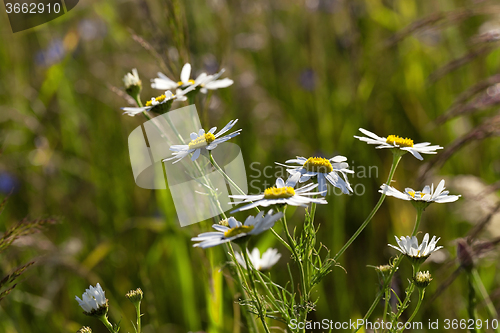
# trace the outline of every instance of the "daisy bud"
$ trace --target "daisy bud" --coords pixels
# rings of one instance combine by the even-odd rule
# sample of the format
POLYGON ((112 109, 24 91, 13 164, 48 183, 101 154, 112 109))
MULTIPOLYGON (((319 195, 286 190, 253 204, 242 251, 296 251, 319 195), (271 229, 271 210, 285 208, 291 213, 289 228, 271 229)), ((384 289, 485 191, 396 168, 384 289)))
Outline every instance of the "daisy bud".
POLYGON ((84 311, 84 315, 85 314, 89 316, 102 317, 106 315, 108 310, 108 301, 105 297, 105 293, 101 287, 99 283, 97 283, 96 287, 90 286, 82 295, 82 299, 76 296, 75 298, 84 311))
POLYGON ((219 221, 219 222, 218 224, 222 226, 229 227, 228 219, 226 219, 219 221))
POLYGON ((143 297, 143 291, 139 288, 135 289, 137 290, 132 290, 128 292, 125 296, 135 305, 139 304, 142 301, 143 297))
POLYGON ((474 266, 474 259, 471 248, 464 239, 459 239, 457 243, 457 257, 462 268, 463 267, 466 271, 470 271, 474 266))
POLYGON ((85 326, 81 328, 76 332, 79 333, 92 333, 92 329, 89 327, 85 326))
POLYGON ((142 83, 138 75, 137 69, 133 68, 131 73, 127 73, 124 77, 123 80, 127 94, 128 94, 135 99, 137 99, 137 98, 140 93, 142 89, 142 83))
POLYGON ((376 269, 382 273, 383 274, 390 273, 393 267, 394 266, 388 265, 379 265, 381 266, 376 266, 376 269))
POLYGON ((425 288, 429 285, 432 280, 431 274, 427 271, 425 272, 419 271, 415 276, 413 280, 414 280, 415 285, 419 288, 425 288))

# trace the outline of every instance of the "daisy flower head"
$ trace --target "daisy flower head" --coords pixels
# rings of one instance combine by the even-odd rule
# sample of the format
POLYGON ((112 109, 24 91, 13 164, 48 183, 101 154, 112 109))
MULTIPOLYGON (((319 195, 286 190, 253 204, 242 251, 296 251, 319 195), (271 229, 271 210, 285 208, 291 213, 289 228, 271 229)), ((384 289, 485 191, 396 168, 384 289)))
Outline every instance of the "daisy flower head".
POLYGON ((146 111, 146 112, 153 111, 159 114, 162 114, 168 112, 174 100, 182 100, 183 96, 183 91, 178 91, 175 96, 171 91, 165 91, 165 93, 157 97, 150 98, 152 100, 147 101, 143 107, 126 107, 120 108, 125 112, 122 114, 126 114, 130 116, 134 116, 143 112, 146 111))
POLYGON ((265 190, 264 193, 257 195, 232 195, 228 197, 236 199, 240 199, 243 201, 237 202, 232 202, 231 204, 249 203, 248 204, 233 211, 231 213, 250 209, 258 206, 267 207, 273 205, 287 205, 307 207, 307 205, 311 203, 325 204, 328 202, 323 198, 318 199, 308 197, 313 195, 324 194, 317 192, 309 192, 319 185, 312 183, 297 189, 290 185, 289 181, 285 182, 281 177, 276 180, 276 185, 265 190))
POLYGON ((136 96, 140 91, 142 87, 142 83, 139 77, 138 72, 136 68, 134 68, 131 73, 127 73, 124 77, 123 80, 126 91, 130 96, 136 96))
POLYGON ((206 134, 204 129, 200 129, 197 134, 194 132, 189 135, 191 140, 188 144, 182 145, 173 145, 170 147, 173 157, 168 158, 163 160, 163 162, 175 159, 177 160, 172 163, 176 163, 191 153, 193 153, 191 160, 194 161, 199 157, 201 153, 213 150, 220 144, 233 138, 240 134, 241 129, 238 130, 230 134, 222 136, 232 128, 238 120, 238 119, 231 121, 224 127, 218 133, 214 134, 218 127, 212 127, 206 134))
POLYGON ((207 248, 233 241, 240 241, 245 240, 249 236, 260 234, 264 231, 269 229, 274 226, 275 222, 283 216, 282 212, 275 213, 274 215, 271 209, 265 216, 263 210, 257 216, 250 216, 242 223, 231 217, 221 223, 211 226, 217 231, 203 233, 198 236, 191 239, 193 241, 200 242, 193 245, 195 247, 207 248))
POLYGON ((374 144, 379 145, 375 148, 379 149, 386 148, 392 148, 394 153, 405 154, 403 153, 409 152, 419 160, 423 160, 421 154, 436 154, 438 149, 443 149, 443 147, 436 145, 432 145, 428 142, 414 144, 413 140, 408 138, 404 138, 394 135, 390 135, 386 138, 387 137, 380 137, 373 133, 364 129, 360 128, 359 129, 362 133, 366 135, 366 137, 354 136, 356 138, 360 140, 369 144, 374 144))
POLYGON ((164 74, 160 72, 158 74, 159 77, 152 80, 151 87, 155 89, 164 90, 182 88, 186 88, 191 86, 200 87, 200 91, 205 94, 209 90, 214 90, 227 87, 233 84, 233 80, 227 78, 219 80, 218 79, 225 71, 223 68, 219 73, 212 75, 207 75, 206 73, 202 73, 194 80, 190 79, 191 73, 191 65, 187 62, 181 70, 180 81, 175 81, 169 78, 164 74))
MULTIPOLYGON (((267 249, 262 255, 262 257, 260 256, 260 252, 258 248, 255 248, 250 252, 247 250, 250 262, 255 269, 263 271, 264 270, 268 270, 278 262, 281 256, 277 249, 271 248, 267 249)), ((235 257, 238 262, 243 268, 247 269, 246 263, 243 255, 236 251, 235 257)))
POLYGON ((429 242, 429 235, 430 234, 426 233, 419 247, 418 242, 416 236, 411 237, 409 236, 403 236, 399 239, 395 236, 398 247, 391 244, 387 244, 391 247, 399 251, 409 258, 413 262, 419 264, 423 263, 431 254, 437 251, 443 247, 441 246, 436 247, 436 243, 440 240, 434 236, 429 242))
POLYGON ((191 73, 191 66, 188 62, 182 68, 179 81, 175 81, 169 78, 165 74, 158 72, 159 77, 151 80, 152 82, 151 87, 155 89, 162 90, 168 90, 187 87, 195 83, 195 80, 190 79, 191 73))
POLYGON ((101 316, 107 313, 108 309, 108 301, 105 296, 105 293, 101 287, 99 283, 97 283, 96 287, 90 286, 82 295, 82 300, 77 295, 75 298, 84 311, 85 314, 91 316, 101 316))
POLYGON ((343 194, 348 194, 353 191, 347 179, 347 173, 354 173, 354 171, 348 169, 348 164, 344 162, 348 159, 343 156, 335 156, 334 158, 328 159, 320 157, 311 157, 307 159, 303 157, 298 157, 295 159, 288 160, 284 163, 295 163, 299 166, 292 166, 276 163, 287 168, 287 171, 290 175, 287 181, 288 186, 294 187, 297 182, 302 183, 307 181, 314 177, 317 177, 319 192, 324 196, 326 196, 327 190, 327 181, 332 185, 342 190, 343 194), (340 173, 343 177, 343 178, 339 176, 340 173))
POLYGON ((406 188, 405 192, 401 192, 394 188, 385 184, 381 185, 381 189, 378 191, 381 193, 398 198, 404 200, 411 201, 414 206, 418 209, 419 208, 425 209, 429 205, 434 202, 439 203, 447 203, 457 201, 461 195, 449 195, 449 191, 445 191, 445 181, 442 179, 434 191, 434 184, 430 186, 426 185, 422 191, 416 191, 410 188, 406 188))

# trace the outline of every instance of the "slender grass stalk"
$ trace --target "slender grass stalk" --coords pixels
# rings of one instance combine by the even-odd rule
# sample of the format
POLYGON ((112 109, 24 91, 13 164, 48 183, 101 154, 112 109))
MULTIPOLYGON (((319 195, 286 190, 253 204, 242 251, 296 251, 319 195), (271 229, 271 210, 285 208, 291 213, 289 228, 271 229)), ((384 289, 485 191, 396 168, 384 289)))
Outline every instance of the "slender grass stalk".
POLYGON ((263 307, 260 300, 255 284, 254 272, 253 271, 254 269, 249 259, 247 249, 247 244, 245 243, 243 247, 242 247, 244 259, 247 267, 247 273, 248 271, 250 281, 251 289, 254 295, 254 297, 257 303, 257 306, 260 318, 263 326, 266 332, 266 333, 270 333, 270 331, 265 320, 265 316, 263 312, 263 307))
MULTIPOLYGON (((467 272, 468 290, 469 288, 468 298, 468 304, 467 308, 469 319, 470 320, 471 320, 475 323, 477 315, 476 312, 476 292, 474 286, 472 270, 471 271, 467 272)), ((475 333, 476 331, 475 325, 471 328, 469 328, 471 333, 475 333)))
MULTIPOLYGON (((241 265, 239 263, 236 259, 235 253, 231 243, 227 243, 227 248, 229 249, 231 256, 232 260, 238 271, 236 275, 237 275, 238 280, 239 284, 242 288, 242 292, 246 295, 244 287, 243 289, 243 284, 245 284, 247 289, 250 290, 248 283, 245 278, 245 274, 242 269, 241 265)), ((251 327, 249 327, 249 331, 252 332, 258 332, 257 324, 254 317, 253 316, 248 313, 250 312, 245 311, 245 316, 250 323, 251 327)))
POLYGON ((300 273, 303 296, 306 297, 307 290, 304 270, 301 258, 300 258, 296 249, 296 243, 289 231, 286 216, 286 205, 283 211, 283 218, 282 216, 283 227, 287 237, 288 241, 291 245, 292 252, 294 256, 294 258, 297 263, 298 264, 300 273))
POLYGON ((224 171, 217 163, 213 157, 211 151, 209 151, 209 158, 212 164, 216 169, 224 178, 227 182, 237 190, 241 195, 245 195, 246 193, 243 192, 239 187, 224 171))
MULTIPOLYGON (((378 210, 382 204, 387 194, 382 193, 381 197, 373 209, 363 223, 358 229, 355 233, 347 242, 334 257, 333 260, 336 261, 347 249, 356 239, 361 233, 371 220, 378 210)), ((393 152, 393 160, 392 165, 386 183, 389 187, 391 182, 398 164, 401 159, 402 155, 396 152, 393 152)))
MULTIPOLYGON (((491 318, 494 319, 498 318, 498 314, 495 307, 492 302, 485 288, 481 278, 476 268, 472 268, 471 273, 477 288, 481 294, 482 297, 486 304, 488 312, 491 318)), ((493 330, 496 332, 500 332, 500 326, 493 330)))

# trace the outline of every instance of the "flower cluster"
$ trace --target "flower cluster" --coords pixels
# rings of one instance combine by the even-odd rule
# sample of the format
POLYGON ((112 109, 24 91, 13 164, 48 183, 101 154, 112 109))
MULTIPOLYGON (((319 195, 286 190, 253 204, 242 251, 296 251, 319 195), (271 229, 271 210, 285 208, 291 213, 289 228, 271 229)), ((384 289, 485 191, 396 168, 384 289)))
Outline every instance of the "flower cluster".
POLYGON ((121 108, 126 115, 133 116, 145 112, 152 111, 159 114, 163 114, 169 111, 171 106, 174 101, 186 101, 190 93, 193 94, 199 91, 206 94, 208 90, 214 90, 227 87, 233 84, 233 81, 227 78, 218 80, 224 72, 224 68, 218 73, 211 75, 202 72, 195 80, 190 79, 191 71, 191 65, 187 62, 181 70, 180 81, 177 82, 172 80, 162 73, 158 73, 159 77, 152 80, 151 87, 165 92, 163 94, 152 98, 142 105, 138 96, 141 90, 141 82, 137 70, 133 68, 132 73, 127 73, 123 79, 125 86, 126 92, 136 100, 140 104, 136 107, 125 107, 121 108))
MULTIPOLYGON (((414 270, 411 283, 406 292, 407 298, 398 305, 398 309, 405 309, 416 285, 422 294, 432 279, 430 273, 419 271, 420 265, 433 253, 442 248, 436 244, 441 239, 426 233, 420 244, 416 236, 423 210, 432 203, 450 203, 458 200, 461 195, 451 195, 445 189, 445 181, 441 180, 434 190, 434 184, 425 186, 421 192, 408 188, 401 192, 390 185, 400 159, 408 152, 418 159, 423 160, 422 154, 435 154, 444 147, 427 142, 415 143, 412 139, 395 135, 381 137, 364 129, 358 129, 366 136, 353 136, 361 141, 376 145, 376 149, 389 148, 395 156, 387 182, 380 186, 380 199, 372 211, 354 234, 335 256, 322 259, 315 243, 318 227, 313 224, 317 204, 327 204, 326 198, 329 186, 340 189, 343 194, 351 194, 353 190, 347 176, 355 172, 349 169, 347 157, 339 155, 327 158, 321 156, 297 157, 277 164, 286 168, 288 179, 277 178, 274 186, 265 189, 259 194, 245 194, 230 178, 214 159, 212 153, 219 145, 241 134, 241 129, 229 133, 239 119, 231 120, 219 132, 215 126, 207 130, 195 128, 188 138, 179 137, 180 143, 170 146, 171 156, 162 160, 177 163, 187 157, 184 162, 200 166, 198 159, 203 155, 209 158, 211 164, 239 194, 230 196, 232 205, 242 205, 230 212, 235 213, 256 209, 257 215, 247 215, 244 223, 222 212, 218 223, 211 225, 214 231, 204 232, 193 238, 194 246, 205 249, 224 244, 235 266, 243 288, 248 294, 253 312, 257 314, 267 332, 266 311, 254 281, 258 281, 265 290, 268 276, 259 271, 267 270, 276 264, 281 256, 277 249, 269 248, 261 255, 259 249, 247 250, 250 238, 271 229, 276 237, 290 252, 300 271, 300 292, 296 293, 301 305, 315 303, 310 300, 312 287, 331 271, 332 265, 336 265, 338 259, 356 239, 373 217, 387 196, 395 197, 412 203, 417 210, 417 221, 411 235, 396 237, 397 246, 388 245, 400 252, 412 262, 414 270), (286 210, 287 206, 306 207, 304 224, 290 232, 286 220, 286 210), (273 227, 281 219, 285 237, 281 237, 273 227), (234 252, 231 243, 235 243, 241 247, 241 252, 234 252)), ((190 100, 198 92, 203 93, 232 85, 233 81, 227 78, 219 79, 224 70, 212 75, 202 73, 195 78, 191 78, 191 64, 184 64, 178 82, 161 73, 152 81, 151 88, 166 91, 162 95, 153 98, 143 106, 137 96, 133 96, 138 102, 138 107, 122 109, 129 115, 152 111, 161 114, 169 111, 174 101, 190 100)), ((376 266, 377 272, 382 276, 384 292, 388 303, 391 296, 390 282, 403 256, 399 256, 388 265, 376 266)), ((127 91, 132 87, 141 86, 137 71, 133 70, 124 79, 127 91)), ((98 300, 87 295, 84 303, 89 311, 95 311, 98 300)), ((130 300, 140 303, 143 292, 139 289, 126 295, 130 300)), ((291 311, 277 309, 286 318, 291 311)), ((400 317, 401 311, 393 316, 394 322, 400 317)), ((207 179, 206 188, 214 188, 207 179)), ((285 304, 286 300, 282 299, 274 304, 285 304)), ((215 194, 213 200, 221 206, 215 194)), ((272 290, 277 287, 271 282, 272 290)))

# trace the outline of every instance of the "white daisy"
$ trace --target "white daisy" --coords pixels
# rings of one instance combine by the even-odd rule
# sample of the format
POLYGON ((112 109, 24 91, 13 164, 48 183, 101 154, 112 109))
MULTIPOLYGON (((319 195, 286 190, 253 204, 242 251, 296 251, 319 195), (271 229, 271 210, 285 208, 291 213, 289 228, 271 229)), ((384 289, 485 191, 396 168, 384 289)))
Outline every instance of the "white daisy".
POLYGON ((316 199, 307 197, 313 195, 324 194, 317 192, 309 192, 319 185, 312 183, 300 188, 295 189, 291 186, 289 181, 285 182, 281 177, 276 180, 276 186, 266 189, 263 194, 255 195, 232 195, 228 197, 236 199, 240 199, 243 201, 229 203, 231 204, 250 203, 231 212, 232 213, 253 208, 258 206, 267 207, 271 205, 284 205, 282 204, 306 207, 310 203, 326 204, 328 202, 323 198, 316 199))
MULTIPOLYGON (((278 262, 281 256, 277 249, 271 248, 267 249, 263 254, 261 259, 259 248, 254 248, 251 252, 247 251, 250 261, 254 268, 258 270, 268 270, 278 262)), ((243 255, 236 251, 235 257, 239 264, 246 269, 247 269, 246 263, 243 255)))
POLYGON ((193 241, 199 241, 200 243, 194 244, 194 247, 208 248, 228 242, 235 241, 247 236, 256 235, 274 226, 275 222, 283 216, 282 212, 275 213, 274 215, 272 209, 264 216, 263 210, 257 215, 248 217, 243 224, 232 217, 219 224, 215 224, 211 227, 218 231, 214 232, 209 232, 203 233, 198 236, 191 239, 193 241))
POLYGON ((181 71, 180 77, 180 81, 177 82, 169 78, 165 74, 158 72, 159 77, 152 80, 151 87, 155 89, 161 90, 165 90, 176 89, 180 87, 188 87, 196 82, 190 78, 191 72, 191 65, 187 62, 183 67, 181 71))
POLYGON ((193 161, 197 159, 200 155, 203 152, 212 150, 216 148, 218 144, 222 143, 231 139, 240 134, 241 128, 233 133, 220 137, 225 133, 231 129, 238 120, 238 119, 231 121, 215 135, 214 133, 218 127, 212 127, 206 134, 204 129, 199 130, 198 134, 194 132, 190 134, 191 141, 186 145, 172 145, 170 148, 174 156, 163 160, 164 161, 175 159, 178 159, 174 163, 178 162, 183 158, 193 152, 191 159, 193 161))
POLYGON ((177 89, 175 96, 171 91, 165 91, 165 94, 159 95, 161 96, 151 98, 151 100, 147 101, 143 107, 126 107, 120 108, 125 112, 122 114, 126 114, 130 116, 134 116, 143 112, 153 111, 157 113, 162 114, 169 111, 172 104, 174 100, 183 101, 187 99, 185 95, 188 89, 184 90, 177 89))
POLYGON ((432 253, 437 251, 443 247, 441 246, 436 247, 436 243, 438 242, 440 238, 436 238, 434 235, 429 243, 429 235, 427 232, 424 237, 419 247, 418 242, 416 236, 411 237, 409 236, 403 236, 399 239, 395 236, 397 242, 399 247, 397 247, 391 244, 387 244, 391 247, 399 251, 405 255, 410 259, 417 262, 422 262, 426 260, 432 253))
POLYGON ((307 181, 312 177, 317 176, 319 188, 318 189, 323 196, 326 196, 327 186, 327 181, 334 186, 341 189, 343 193, 348 194, 353 191, 348 181, 346 173, 354 173, 354 171, 348 169, 348 164, 344 162, 348 159, 343 156, 336 156, 328 160, 328 159, 320 157, 311 157, 307 159, 303 157, 298 157, 295 159, 288 160, 284 163, 296 163, 300 166, 289 166, 284 164, 276 163, 279 165, 285 166, 290 174, 290 176, 287 181, 288 185, 294 187, 297 182, 303 183, 307 181), (344 179, 343 179, 337 174, 339 173, 343 175, 344 179))
POLYGON ((406 188, 404 194, 393 187, 386 184, 381 185, 381 189, 378 191, 381 193, 398 198, 403 200, 421 202, 429 204, 433 202, 440 203, 446 203, 453 202, 459 199, 460 195, 449 195, 449 191, 445 191, 445 181, 441 180, 436 189, 434 191, 434 186, 432 183, 431 186, 426 185, 422 191, 416 191, 410 188, 406 188))
POLYGON ((130 89, 131 87, 138 86, 141 84, 141 81, 139 77, 138 72, 136 68, 134 68, 131 73, 128 73, 124 76, 123 81, 126 89, 130 89))
POLYGON ((364 137, 354 136, 354 137, 369 144, 377 144, 377 149, 386 148, 398 148, 403 151, 409 152, 419 160, 424 160, 420 154, 420 153, 427 154, 437 154, 436 150, 444 148, 437 145, 431 146, 431 143, 427 142, 422 143, 414 144, 412 139, 406 138, 404 139, 398 136, 394 135, 390 135, 386 138, 387 137, 380 137, 373 133, 364 129, 360 128, 358 129, 368 137, 364 137))
POLYGON ((107 300, 105 296, 105 293, 101 287, 99 283, 97 283, 96 287, 90 286, 82 295, 82 300, 77 295, 75 298, 86 314, 91 315, 101 313, 106 313, 108 306, 107 300))
POLYGON ((208 75, 205 73, 200 74, 195 80, 190 79, 191 71, 191 65, 187 62, 183 67, 181 71, 180 81, 176 82, 167 77, 164 73, 158 72, 159 77, 152 80, 151 88, 162 90, 175 89, 179 87, 185 88, 193 85, 201 87, 200 91, 203 93, 207 93, 207 90, 214 90, 227 87, 233 84, 233 80, 227 78, 219 80, 218 79, 222 74, 226 70, 222 69, 219 73, 212 75, 208 75))

